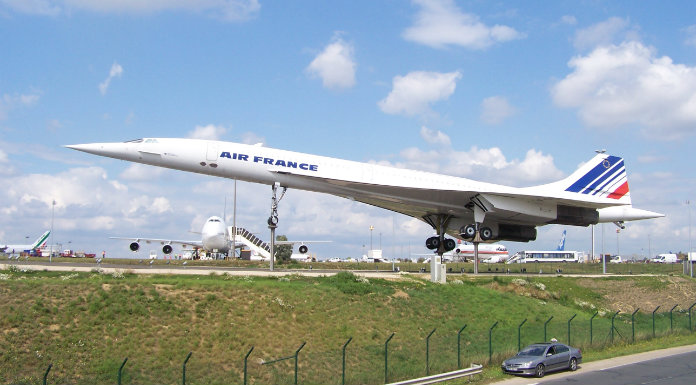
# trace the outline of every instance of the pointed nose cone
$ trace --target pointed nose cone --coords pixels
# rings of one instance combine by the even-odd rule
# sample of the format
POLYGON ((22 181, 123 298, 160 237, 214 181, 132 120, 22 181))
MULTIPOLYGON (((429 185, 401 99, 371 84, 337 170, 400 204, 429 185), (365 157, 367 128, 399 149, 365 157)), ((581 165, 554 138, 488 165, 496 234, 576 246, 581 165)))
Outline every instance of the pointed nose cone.
POLYGON ((100 155, 104 148, 103 144, 99 143, 94 143, 90 144, 85 144, 65 145, 64 147, 76 150, 93 154, 100 155))
POLYGON ((67 145, 64 147, 96 155, 126 160, 131 159, 128 143, 92 143, 88 144, 83 144, 67 145))

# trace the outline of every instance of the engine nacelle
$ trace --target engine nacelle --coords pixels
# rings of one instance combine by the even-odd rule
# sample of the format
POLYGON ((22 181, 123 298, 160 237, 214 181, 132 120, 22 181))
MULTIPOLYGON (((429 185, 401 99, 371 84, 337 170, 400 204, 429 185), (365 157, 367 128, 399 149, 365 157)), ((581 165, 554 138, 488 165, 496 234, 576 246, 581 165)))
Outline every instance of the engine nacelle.
POLYGON ((168 244, 167 244, 162 247, 162 252, 165 254, 171 254, 171 253, 173 250, 172 246, 168 244))
POLYGON ((308 252, 308 247, 305 245, 300 245, 298 251, 302 254, 304 254, 308 252))
POLYGON ((132 252, 136 252, 138 251, 140 247, 138 242, 132 242, 131 244, 130 242, 129 248, 132 252))
POLYGON ((579 226, 587 226, 593 224, 597 224, 599 220, 599 214, 596 209, 558 205, 557 208, 557 219, 548 223, 557 224, 579 226))
POLYGON ((535 226, 509 225, 503 224, 499 224, 498 229, 498 233, 496 239, 501 240, 505 240, 517 242, 527 242, 536 240, 537 232, 535 226))

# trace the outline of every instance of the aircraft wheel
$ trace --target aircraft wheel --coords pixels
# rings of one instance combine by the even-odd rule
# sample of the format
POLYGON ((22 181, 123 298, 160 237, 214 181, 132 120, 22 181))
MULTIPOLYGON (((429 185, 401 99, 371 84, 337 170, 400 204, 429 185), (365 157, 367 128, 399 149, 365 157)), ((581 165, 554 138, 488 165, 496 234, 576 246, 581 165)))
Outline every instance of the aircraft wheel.
POLYGON ((431 250, 434 250, 438 248, 440 244, 440 242, 439 237, 431 237, 426 240, 426 247, 431 250))
POLYGON ((472 239, 475 237, 476 233, 476 229, 475 225, 471 224, 460 229, 460 236, 461 236, 465 239, 472 239))
POLYGON ((484 241, 490 240, 493 236, 492 230, 488 227, 483 227, 479 229, 480 238, 484 241))
POLYGON ((445 248, 446 251, 450 251, 454 249, 456 246, 456 242, 452 239, 448 239, 450 238, 446 239, 444 244, 445 248))

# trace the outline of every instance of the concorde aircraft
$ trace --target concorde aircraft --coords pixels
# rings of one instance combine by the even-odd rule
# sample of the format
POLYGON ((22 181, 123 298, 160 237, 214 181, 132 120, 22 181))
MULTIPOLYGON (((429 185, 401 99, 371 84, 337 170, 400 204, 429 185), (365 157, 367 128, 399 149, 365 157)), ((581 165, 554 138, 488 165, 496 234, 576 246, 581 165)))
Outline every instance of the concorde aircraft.
POLYGON ((118 143, 98 143, 69 145, 65 147, 93 154, 162 167, 215 176, 271 185, 274 201, 277 187, 298 189, 331 194, 394 211, 422 220, 432 226, 438 235, 426 239, 426 246, 441 253, 455 249, 456 241, 443 237, 447 233, 457 238, 479 242, 505 240, 526 242, 536 239, 536 226, 551 224, 586 226, 602 222, 613 222, 620 226, 625 221, 655 218, 665 215, 632 207, 623 158, 602 153, 598 154, 565 179, 548 184, 520 188, 476 181, 469 179, 433 173, 358 162, 252 145, 219 141, 175 138, 147 138, 118 143))

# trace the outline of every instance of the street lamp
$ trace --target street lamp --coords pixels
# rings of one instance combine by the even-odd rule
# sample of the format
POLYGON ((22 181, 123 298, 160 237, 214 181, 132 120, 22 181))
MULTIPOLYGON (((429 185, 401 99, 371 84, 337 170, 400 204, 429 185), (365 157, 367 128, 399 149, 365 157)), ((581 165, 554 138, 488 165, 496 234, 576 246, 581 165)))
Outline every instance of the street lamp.
POLYGON ((374 226, 370 225, 369 229, 370 231, 370 250, 373 250, 373 246, 372 231, 374 230, 374 226))
POLYGON ((690 258, 692 248, 691 237, 691 220, 690 201, 688 200, 687 199, 686 204, 688 208, 689 228, 689 248, 687 252, 687 261, 689 262, 690 268, 690 277, 693 278, 693 262, 690 258))

